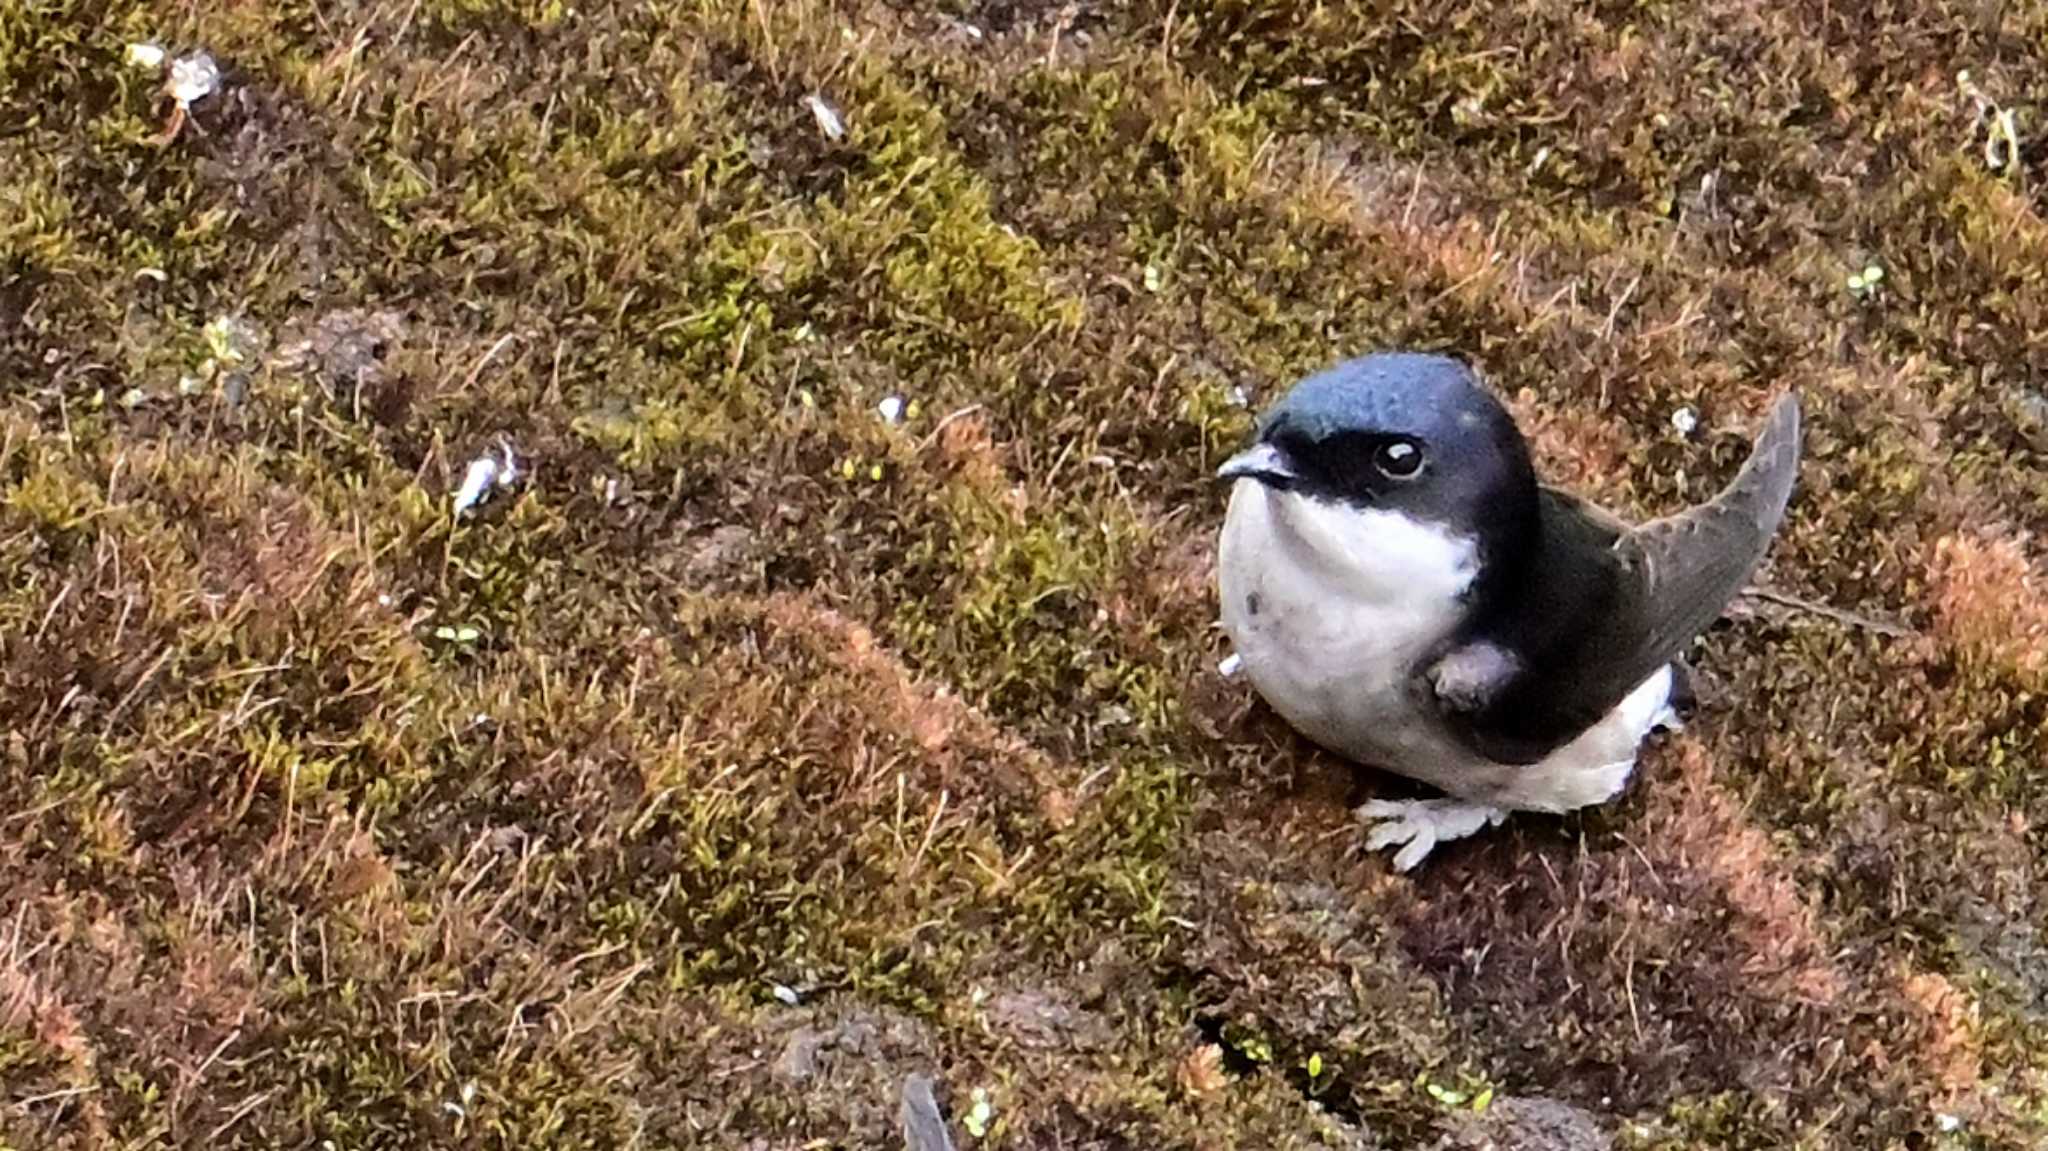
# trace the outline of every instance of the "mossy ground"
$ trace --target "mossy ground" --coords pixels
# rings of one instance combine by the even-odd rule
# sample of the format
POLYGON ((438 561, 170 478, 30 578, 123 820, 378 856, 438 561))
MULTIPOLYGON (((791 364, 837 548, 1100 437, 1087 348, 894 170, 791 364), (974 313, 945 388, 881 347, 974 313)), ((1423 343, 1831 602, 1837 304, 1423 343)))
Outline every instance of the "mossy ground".
POLYGON ((890 1146, 902 1076, 935 1072, 957 1116, 985 1088, 997 1147, 1509 1146, 2023 1148, 2048 1140, 2048 676, 2042 533, 2048 526, 2048 227, 2036 95, 2048 58, 2048 9, 2029 4, 1095 4, 561 3, 556 0, 25 0, 0 11, 0 1144, 19 1147, 890 1146), (1341 355, 1391 343, 1454 349, 1516 398, 1549 473, 1636 515, 1702 496, 1732 469, 1769 394, 1801 388, 1812 428, 1801 489, 1765 576, 1780 591, 1910 625, 1904 639, 1757 602, 1704 639, 1702 717, 1648 754, 1640 785, 1609 811, 1516 821, 1399 879, 1359 851, 1346 804, 1390 783, 1312 754, 1214 673, 1211 468, 1274 390, 1341 355), (213 51, 226 81, 168 144, 156 78, 123 64, 127 42, 213 51), (446 499, 470 458, 505 440, 520 454, 520 485, 458 523, 446 499), (2018 112, 2020 146, 1995 170, 1959 72, 2018 112), (845 117, 845 139, 827 140, 803 99, 819 93, 845 117), (875 415, 886 395, 916 402, 900 426, 875 415))

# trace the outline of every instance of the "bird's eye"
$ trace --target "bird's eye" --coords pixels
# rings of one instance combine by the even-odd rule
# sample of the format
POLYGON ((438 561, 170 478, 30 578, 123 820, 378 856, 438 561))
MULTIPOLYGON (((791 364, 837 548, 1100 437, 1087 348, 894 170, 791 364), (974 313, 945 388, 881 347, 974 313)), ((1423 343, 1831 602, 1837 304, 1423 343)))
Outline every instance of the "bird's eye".
POLYGON ((1373 459, 1375 468, 1389 478, 1400 480, 1412 479, 1420 473, 1424 459, 1422 449, 1417 445, 1407 440, 1397 440, 1380 445, 1375 451, 1373 459))

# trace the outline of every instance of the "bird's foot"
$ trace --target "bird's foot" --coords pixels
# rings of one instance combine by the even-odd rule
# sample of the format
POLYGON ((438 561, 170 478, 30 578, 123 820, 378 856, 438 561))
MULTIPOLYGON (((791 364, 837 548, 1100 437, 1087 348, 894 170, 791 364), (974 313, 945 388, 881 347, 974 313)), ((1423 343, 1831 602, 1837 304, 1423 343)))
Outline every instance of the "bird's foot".
POLYGON ((1375 851, 1398 844, 1403 845, 1393 858, 1395 871, 1408 872, 1428 856, 1438 843, 1467 837, 1489 826, 1499 826, 1509 814, 1505 809, 1454 798, 1401 801, 1372 800, 1354 811, 1362 820, 1374 825, 1366 840, 1367 850, 1375 851))

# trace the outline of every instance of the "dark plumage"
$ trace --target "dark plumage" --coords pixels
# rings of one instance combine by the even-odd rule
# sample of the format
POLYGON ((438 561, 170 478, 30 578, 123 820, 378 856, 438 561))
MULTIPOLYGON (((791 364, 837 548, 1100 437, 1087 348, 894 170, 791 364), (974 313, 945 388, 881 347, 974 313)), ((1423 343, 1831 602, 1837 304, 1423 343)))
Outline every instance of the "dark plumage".
MULTIPOLYGON (((1250 645, 1253 676, 1290 695, 1286 703, 1352 749, 1411 759, 1381 765, 1438 781, 1455 793, 1512 805, 1497 768, 1541 764, 1550 772, 1590 772, 1604 763, 1551 762, 1552 756, 1604 721, 1597 745, 1565 757, 1616 755, 1623 735, 1647 717, 1616 708, 1656 677, 1738 592, 1761 558, 1786 509, 1799 459, 1799 408, 1791 394, 1776 401, 1741 473, 1711 502, 1637 526, 1538 481, 1514 419, 1464 365, 1443 356, 1393 352, 1355 359, 1300 381, 1260 420, 1254 445, 1224 466, 1221 476, 1254 480, 1272 495, 1243 509, 1245 527, 1230 550, 1226 584, 1287 589, 1293 612, 1359 621, 1338 626, 1271 623, 1254 611, 1234 616, 1250 645), (1387 695, 1412 694, 1433 721, 1387 695), (1457 779, 1487 777, 1461 794, 1457 779)), ((1682 668, 1673 667, 1673 681, 1647 704, 1690 703, 1682 668)))

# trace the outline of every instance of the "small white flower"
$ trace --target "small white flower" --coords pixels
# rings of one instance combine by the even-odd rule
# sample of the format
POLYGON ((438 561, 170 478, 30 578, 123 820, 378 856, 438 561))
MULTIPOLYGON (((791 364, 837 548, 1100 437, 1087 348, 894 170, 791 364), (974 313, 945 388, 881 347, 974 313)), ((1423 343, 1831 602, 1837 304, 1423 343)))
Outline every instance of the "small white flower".
POLYGON ((776 999, 786 1005, 791 1007, 798 1006, 800 1002, 800 996, 794 989, 780 983, 776 983, 771 986, 771 992, 776 999))
POLYGON ((218 66, 210 55, 202 51, 175 60, 171 65, 168 92, 181 108, 187 108, 217 91, 221 76, 218 66))
POLYGON ((1947 1113, 1937 1113, 1936 1120, 1939 1130, 1944 1133, 1954 1133, 1962 1128, 1963 1122, 1959 1116, 1947 1113))
POLYGON ((845 125, 838 112, 819 95, 813 94, 805 97, 805 102, 812 113, 822 133, 829 139, 835 142, 842 140, 846 133, 845 125))
POLYGON ((878 406, 879 413, 884 422, 894 425, 902 419, 905 407, 905 401, 900 396, 892 395, 883 399, 878 406))
POLYGON ((1698 416, 1695 410, 1688 406, 1682 406, 1674 410, 1670 418, 1670 423, 1681 437, 1690 437, 1696 430, 1698 426, 1698 416))
POLYGON ((139 42, 126 45, 125 60, 129 66, 142 70, 155 71, 161 69, 166 57, 165 49, 155 43, 139 42))

